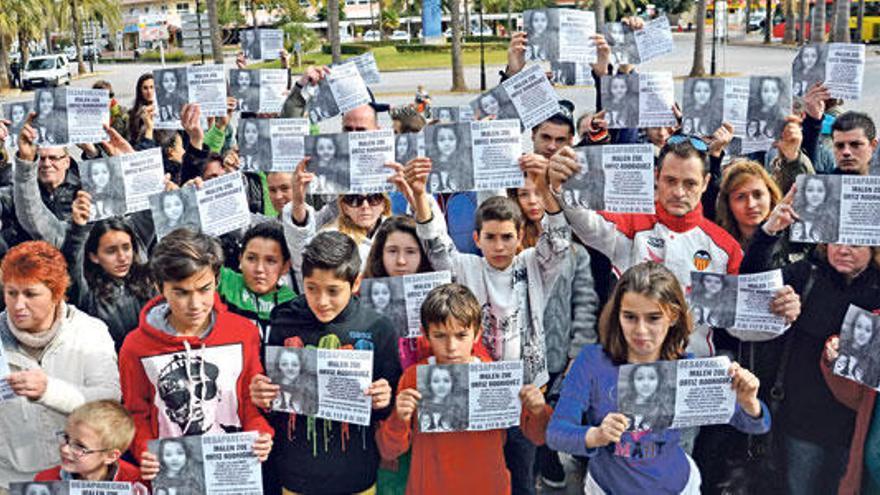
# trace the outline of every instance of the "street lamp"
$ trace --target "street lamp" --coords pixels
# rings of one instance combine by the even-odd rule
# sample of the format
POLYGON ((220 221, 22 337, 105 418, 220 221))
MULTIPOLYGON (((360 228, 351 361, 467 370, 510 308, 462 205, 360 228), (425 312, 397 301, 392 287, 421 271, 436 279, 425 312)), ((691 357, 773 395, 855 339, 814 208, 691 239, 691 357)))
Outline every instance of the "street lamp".
POLYGON ((487 87, 484 50, 483 21, 483 7, 482 0, 476 0, 479 17, 479 24, 478 28, 480 49, 480 83, 481 91, 486 91, 487 87))

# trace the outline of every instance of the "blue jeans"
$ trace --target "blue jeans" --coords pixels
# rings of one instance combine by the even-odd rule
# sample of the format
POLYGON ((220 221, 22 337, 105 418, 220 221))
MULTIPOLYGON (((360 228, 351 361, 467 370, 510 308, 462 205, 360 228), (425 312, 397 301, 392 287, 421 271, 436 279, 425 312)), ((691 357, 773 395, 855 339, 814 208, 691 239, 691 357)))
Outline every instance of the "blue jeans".
POLYGON ((512 490, 512 495, 535 495, 536 491, 535 468, 536 451, 537 447, 528 440, 518 427, 507 428, 507 439, 504 448, 505 461, 511 474, 512 490))
POLYGON ((849 447, 826 447, 782 433, 780 433, 782 459, 785 465, 786 480, 789 494, 794 495, 823 495, 837 492, 839 483, 844 473, 848 461, 849 447))

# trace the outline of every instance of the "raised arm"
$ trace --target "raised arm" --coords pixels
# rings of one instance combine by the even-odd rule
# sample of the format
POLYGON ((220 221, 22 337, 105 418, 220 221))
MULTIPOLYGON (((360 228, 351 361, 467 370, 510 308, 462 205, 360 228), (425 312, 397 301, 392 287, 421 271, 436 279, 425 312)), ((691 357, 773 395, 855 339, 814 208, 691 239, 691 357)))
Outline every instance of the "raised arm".
POLYGON ((70 275, 71 283, 68 289, 68 300, 78 307, 83 307, 83 301, 87 299, 90 290, 84 275, 84 264, 85 258, 84 247, 92 226, 87 225, 91 207, 90 195, 84 191, 78 191, 72 206, 72 222, 62 245, 61 250, 68 264, 68 271, 70 275))

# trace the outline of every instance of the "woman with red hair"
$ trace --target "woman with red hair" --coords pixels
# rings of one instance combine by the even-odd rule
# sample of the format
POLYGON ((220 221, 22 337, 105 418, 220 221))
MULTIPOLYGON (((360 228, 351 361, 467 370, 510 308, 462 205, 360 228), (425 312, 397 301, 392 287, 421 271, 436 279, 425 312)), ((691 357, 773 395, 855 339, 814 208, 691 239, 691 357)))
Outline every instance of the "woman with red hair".
POLYGON ((55 433, 64 428, 67 415, 74 409, 86 402, 103 399, 119 400, 121 394, 114 345, 105 324, 64 302, 64 296, 69 284, 67 266, 61 252, 44 241, 28 241, 11 248, 0 263, 0 276, 6 308, 0 315, 0 340, 2 344, 2 354, 9 366, 8 374, 0 358, 0 397, 12 397, 0 403, 0 464, 0 494, 5 494, 10 482, 31 481, 36 473, 60 463, 55 433))

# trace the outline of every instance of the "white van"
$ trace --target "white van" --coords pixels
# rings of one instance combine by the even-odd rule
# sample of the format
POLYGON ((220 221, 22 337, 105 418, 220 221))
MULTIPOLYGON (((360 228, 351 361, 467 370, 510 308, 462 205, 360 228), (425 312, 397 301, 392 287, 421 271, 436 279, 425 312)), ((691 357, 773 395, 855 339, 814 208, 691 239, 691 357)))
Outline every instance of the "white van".
POLYGON ((31 57, 21 74, 22 88, 26 90, 34 86, 58 86, 64 84, 69 85, 71 80, 68 61, 66 56, 62 54, 56 54, 52 55, 47 55, 31 57))

